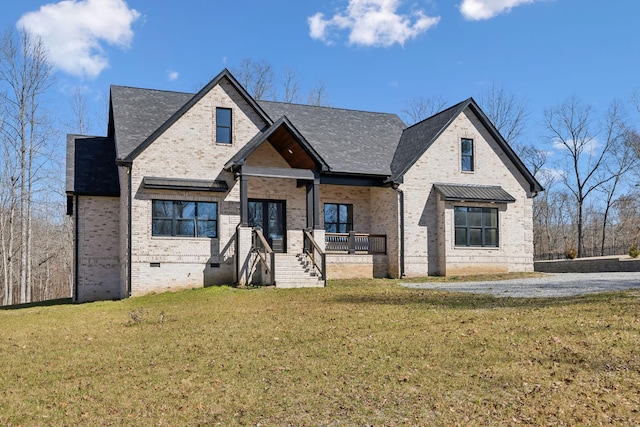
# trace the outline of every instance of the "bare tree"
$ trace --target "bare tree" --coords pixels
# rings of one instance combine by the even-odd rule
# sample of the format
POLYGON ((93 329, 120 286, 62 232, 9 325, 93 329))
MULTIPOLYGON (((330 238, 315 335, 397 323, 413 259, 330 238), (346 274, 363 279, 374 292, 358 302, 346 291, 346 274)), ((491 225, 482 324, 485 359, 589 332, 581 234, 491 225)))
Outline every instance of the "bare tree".
MULTIPOLYGON (((284 102, 293 103, 300 102, 303 97, 301 93, 300 75, 295 69, 288 68, 276 79, 276 75, 270 64, 264 60, 253 60, 245 58, 241 60, 239 66, 232 69, 234 75, 238 81, 249 93, 253 98, 259 101, 264 100, 274 101, 279 98, 284 102), (281 84, 282 92, 280 97, 277 93, 276 83, 279 89, 281 84)), ((320 105, 324 106, 328 105, 328 93, 324 82, 318 82, 308 93, 308 103, 311 105, 320 105)))
POLYGON ((636 153, 636 147, 640 138, 637 133, 629 130, 622 130, 618 127, 624 127, 624 123, 612 122, 608 124, 608 133, 618 133, 622 136, 619 141, 612 145, 610 159, 606 163, 604 170, 604 175, 600 179, 604 181, 608 177, 612 178, 606 181, 599 190, 605 195, 605 201, 603 214, 600 253, 601 256, 605 255, 605 245, 610 211, 617 199, 618 194, 626 176, 632 171, 640 165, 640 159, 636 153))
POLYGON ((77 86, 72 93, 69 101, 71 109, 71 113, 73 114, 73 121, 70 126, 72 132, 83 135, 87 133, 91 127, 88 119, 89 115, 89 107, 86 95, 86 88, 79 86, 77 86))
MULTIPOLYGON (((44 95, 52 83, 52 66, 48 58, 46 49, 42 41, 23 30, 17 31, 7 30, 0 40, 0 106, 3 116, 2 139, 13 152, 17 161, 17 177, 19 189, 18 196, 18 213, 20 242, 19 269, 19 303, 29 302, 31 298, 31 280, 32 266, 31 261, 32 235, 32 221, 34 186, 38 172, 42 166, 40 157, 48 135, 42 105, 44 95)), ((13 286, 10 282, 4 286, 13 286)))
POLYGON ((286 69, 283 74, 282 79, 283 88, 284 92, 283 97, 283 102, 291 103, 295 103, 300 101, 300 84, 299 73, 292 69, 286 69))
POLYGON ((317 82, 313 88, 309 91, 308 102, 309 105, 320 106, 329 106, 328 99, 328 93, 324 82, 317 82))
POLYGON ((267 100, 275 98, 274 83, 274 73, 270 64, 264 60, 253 60, 246 58, 241 60, 239 66, 234 71, 234 75, 243 86, 247 89, 251 96, 257 100, 267 100))
POLYGON ((403 109, 401 111, 407 123, 414 124, 434 115, 443 110, 447 103, 447 101, 439 95, 429 97, 414 97, 405 102, 403 109))
MULTIPOLYGON (((14 260, 15 256, 14 251, 14 242, 16 234, 16 213, 18 205, 18 199, 17 195, 18 185, 18 176, 14 153, 7 141, 3 138, 1 147, 0 159, 2 162, 3 166, 0 170, 0 240, 2 279, 3 305, 7 305, 13 303, 13 292, 15 277, 14 260)), ((0 124, 2 127, 3 121, 0 124)))
POLYGON ((560 152, 567 168, 563 180, 565 185, 574 198, 577 210, 577 254, 580 258, 584 253, 583 238, 583 226, 585 202, 591 193, 615 178, 610 174, 600 173, 613 147, 619 140, 621 136, 612 124, 618 122, 620 113, 618 106, 614 103, 609 110, 604 132, 599 132, 594 128, 594 119, 591 107, 583 104, 577 98, 573 97, 561 104, 545 111, 545 124, 553 144, 560 152))
POLYGON ((631 99, 632 104, 639 113, 640 113, 640 89, 636 89, 636 90, 632 92, 631 99))
POLYGON ((529 115, 529 111, 525 100, 517 97, 513 94, 509 92, 501 85, 494 83, 483 92, 478 102, 485 113, 504 138, 514 147, 518 147, 522 136, 526 129, 526 121, 529 115))

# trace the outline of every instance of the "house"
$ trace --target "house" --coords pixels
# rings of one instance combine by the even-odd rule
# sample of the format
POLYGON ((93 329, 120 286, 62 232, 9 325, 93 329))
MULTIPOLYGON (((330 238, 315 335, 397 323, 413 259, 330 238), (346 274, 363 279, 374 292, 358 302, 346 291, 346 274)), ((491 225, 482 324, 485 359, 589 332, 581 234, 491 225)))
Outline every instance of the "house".
POLYGON ((115 299, 172 289, 228 284, 274 284, 278 287, 323 286, 328 278, 393 277, 524 271, 533 270, 532 199, 542 188, 471 97, 409 128, 394 114, 370 112, 254 100, 228 70, 224 70, 196 94, 181 93, 117 86, 111 86, 108 129, 106 137, 69 135, 67 139, 67 213, 74 218, 74 299, 80 301, 115 299))

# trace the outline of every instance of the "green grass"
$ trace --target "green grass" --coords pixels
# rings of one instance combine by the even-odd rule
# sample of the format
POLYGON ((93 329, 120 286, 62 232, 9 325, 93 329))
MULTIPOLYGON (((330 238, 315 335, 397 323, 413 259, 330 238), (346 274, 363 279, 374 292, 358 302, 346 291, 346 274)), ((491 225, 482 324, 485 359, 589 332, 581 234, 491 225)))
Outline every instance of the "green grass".
POLYGON ((394 280, 332 281, 326 289, 267 289, 245 290, 222 287, 147 296, 120 301, 73 305, 61 300, 55 305, 0 310, 0 425, 22 426, 41 425, 221 425, 304 426, 386 425, 639 425, 640 417, 640 293, 627 292, 554 299, 516 299, 401 288, 394 280))

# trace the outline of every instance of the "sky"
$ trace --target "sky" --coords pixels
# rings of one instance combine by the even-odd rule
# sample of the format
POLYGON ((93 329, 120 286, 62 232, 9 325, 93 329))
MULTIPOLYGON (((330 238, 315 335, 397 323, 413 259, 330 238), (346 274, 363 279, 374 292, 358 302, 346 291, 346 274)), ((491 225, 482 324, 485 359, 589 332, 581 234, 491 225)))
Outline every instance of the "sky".
MULTIPOLYGON (((61 114, 68 114, 70 93, 81 87, 95 111, 104 111, 105 97, 111 84, 176 91, 195 92, 226 67, 233 71, 243 59, 269 62, 278 76, 288 69, 297 71, 304 91, 322 82, 327 91, 329 104, 335 107, 400 114, 409 98, 438 96, 451 105, 472 96, 478 99, 490 85, 497 84, 526 101, 531 112, 529 137, 533 144, 539 137, 535 131, 543 111, 573 96, 602 111, 613 98, 627 99, 632 91, 640 89, 640 0, 357 0, 269 0, 184 0, 180 2, 161 0, 24 0, 3 2, 0 8, 0 29, 24 28, 44 38, 56 69, 56 110, 61 114)), ((93 133, 104 134, 103 128, 93 133)))

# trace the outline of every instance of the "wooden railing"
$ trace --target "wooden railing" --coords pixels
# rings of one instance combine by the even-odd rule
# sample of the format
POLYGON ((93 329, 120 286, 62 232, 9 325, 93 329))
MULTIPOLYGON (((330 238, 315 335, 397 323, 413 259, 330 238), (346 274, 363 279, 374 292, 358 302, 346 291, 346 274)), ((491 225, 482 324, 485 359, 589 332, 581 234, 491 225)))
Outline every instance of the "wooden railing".
POLYGON ((305 255, 311 260, 312 264, 318 273, 323 281, 326 280, 326 257, 324 252, 320 248, 310 232, 306 230, 303 230, 303 246, 305 255))
POLYGON ((257 256, 259 261, 265 268, 273 283, 275 279, 275 254, 265 238, 261 230, 254 228, 252 232, 252 250, 257 256))
POLYGON ((377 254, 386 254, 386 235, 350 232, 351 233, 325 233, 325 244, 326 252, 340 252, 352 254, 358 253, 377 254))

